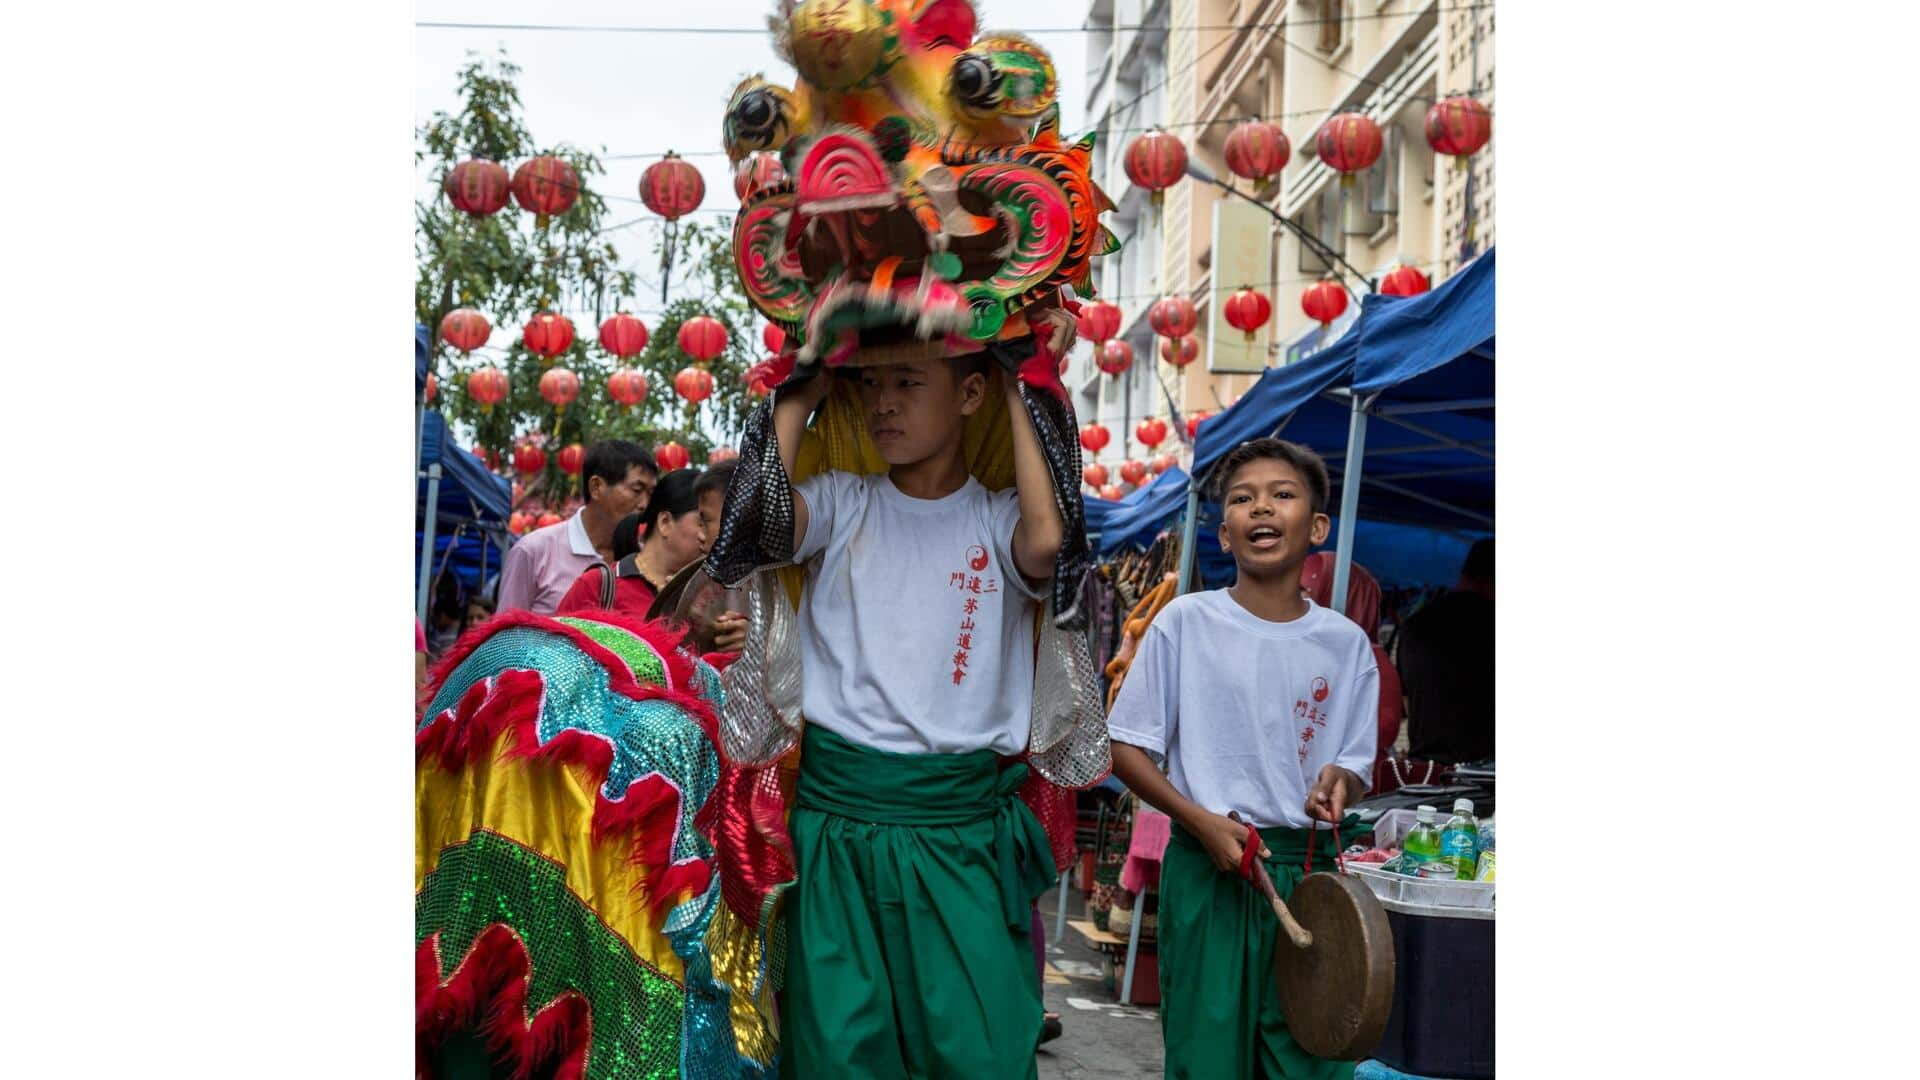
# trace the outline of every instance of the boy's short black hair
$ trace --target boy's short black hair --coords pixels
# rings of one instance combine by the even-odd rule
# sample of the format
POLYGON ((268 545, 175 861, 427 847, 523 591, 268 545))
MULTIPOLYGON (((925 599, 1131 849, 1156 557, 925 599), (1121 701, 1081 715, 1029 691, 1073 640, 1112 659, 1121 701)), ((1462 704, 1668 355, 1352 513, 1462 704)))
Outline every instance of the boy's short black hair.
POLYGON ((696 501, 711 491, 717 491, 724 497, 737 463, 736 460, 727 460, 706 469, 696 481, 694 490, 696 501))
POLYGON ((1325 513, 1329 499, 1330 481, 1326 464, 1320 456, 1303 445, 1276 438, 1267 437, 1244 441, 1227 453, 1213 469, 1211 498, 1222 501, 1232 483, 1234 474, 1242 467, 1255 460, 1272 459, 1288 464, 1300 474, 1309 488, 1311 508, 1314 513, 1325 513))

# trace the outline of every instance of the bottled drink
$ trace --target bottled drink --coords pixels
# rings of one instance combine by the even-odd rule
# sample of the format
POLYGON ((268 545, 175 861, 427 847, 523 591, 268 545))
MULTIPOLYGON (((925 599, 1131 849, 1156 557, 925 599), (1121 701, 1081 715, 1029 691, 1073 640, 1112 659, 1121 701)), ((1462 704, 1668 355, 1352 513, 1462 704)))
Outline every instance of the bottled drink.
POLYGON ((1430 864, 1439 864, 1442 854, 1440 833, 1435 826, 1436 808, 1431 806, 1418 806, 1416 812, 1416 825, 1403 840, 1400 867, 1401 872, 1409 876, 1423 876, 1423 868, 1430 864))
POLYGON ((1453 865, 1458 880, 1473 880, 1479 852, 1478 824, 1474 815, 1472 801, 1462 797, 1454 803, 1453 813, 1440 833, 1441 858, 1453 865))

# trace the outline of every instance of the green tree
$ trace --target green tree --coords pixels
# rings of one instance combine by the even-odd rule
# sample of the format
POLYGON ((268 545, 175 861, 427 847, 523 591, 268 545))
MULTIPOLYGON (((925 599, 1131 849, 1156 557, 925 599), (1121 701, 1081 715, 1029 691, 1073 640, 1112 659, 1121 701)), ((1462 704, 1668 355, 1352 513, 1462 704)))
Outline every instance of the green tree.
POLYGON ((629 310, 639 281, 608 239, 607 200, 594 190, 593 178, 604 174, 598 155, 569 146, 540 147, 522 120, 515 67, 503 53, 489 61, 472 53, 458 74, 460 103, 457 113, 437 112, 417 133, 416 161, 432 163, 436 194, 416 204, 416 317, 433 333, 433 361, 444 390, 437 403, 450 419, 508 466, 510 447, 523 436, 544 435, 549 463, 540 476, 528 478, 524 491, 555 504, 576 487, 554 462, 560 446, 608 437, 637 438, 652 446, 676 438, 700 461, 717 441, 735 436, 749 408, 742 376, 752 360, 753 320, 733 271, 729 224, 682 224, 680 264, 695 292, 670 303, 661 317, 648 319, 649 345, 637 361, 650 383, 646 401, 629 412, 609 399, 606 380, 621 364, 596 343, 599 323, 619 310, 629 310), (489 217, 475 218, 455 208, 437 182, 462 160, 494 160, 509 169, 544 151, 570 162, 583 186, 573 207, 540 226, 514 202, 489 217), (729 348, 708 366, 716 381, 713 396, 692 414, 672 392, 673 375, 690 362, 674 341, 681 322, 701 312, 719 319, 729 329, 729 348), (567 353, 549 362, 529 352, 521 341, 522 326, 538 310, 557 310, 574 322, 575 342, 567 353), (495 327, 485 349, 465 357, 439 341, 439 322, 448 311, 464 306, 479 309, 495 327), (467 375, 488 363, 506 372, 511 384, 507 399, 487 412, 463 392, 467 375), (555 410, 537 392, 541 374, 559 364, 580 376, 580 397, 562 413, 555 410))

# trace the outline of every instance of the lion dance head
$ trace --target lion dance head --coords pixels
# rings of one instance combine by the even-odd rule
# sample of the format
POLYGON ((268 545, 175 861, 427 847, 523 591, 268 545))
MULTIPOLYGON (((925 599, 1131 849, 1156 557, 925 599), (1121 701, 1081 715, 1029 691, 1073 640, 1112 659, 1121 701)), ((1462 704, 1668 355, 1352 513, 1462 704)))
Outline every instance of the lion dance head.
POLYGON ((786 330, 800 368, 960 355, 1042 331, 1059 352, 1071 320, 1062 310, 1061 287, 1092 296, 1091 259, 1118 247, 1097 216, 1113 206, 1090 178, 1091 134, 1070 146, 1059 138, 1056 73, 1047 52, 1019 34, 977 33, 975 10, 967 0, 787 0, 772 21, 777 48, 800 75, 791 88, 752 76, 733 91, 722 128, 726 151, 736 164, 756 155, 775 155, 781 168, 742 168, 752 179, 735 227, 735 257, 748 297, 765 316, 786 330))

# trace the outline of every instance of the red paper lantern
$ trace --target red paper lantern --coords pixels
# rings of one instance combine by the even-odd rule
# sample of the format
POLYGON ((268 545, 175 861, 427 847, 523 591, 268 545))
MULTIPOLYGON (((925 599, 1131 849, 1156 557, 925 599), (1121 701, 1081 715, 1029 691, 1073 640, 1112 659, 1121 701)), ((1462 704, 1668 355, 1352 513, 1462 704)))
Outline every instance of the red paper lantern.
POLYGON ((475 159, 456 164, 443 180, 443 189, 456 208, 475 217, 488 217, 504 207, 508 198, 510 183, 506 169, 498 163, 475 159))
POLYGON ((1187 296, 1171 296, 1155 302, 1149 310, 1149 321, 1155 333, 1168 338, 1179 338, 1193 333, 1197 326, 1198 318, 1195 306, 1187 296))
POLYGON ((1122 318, 1122 311, 1117 305, 1104 301, 1093 301, 1083 305, 1077 320, 1077 326, 1080 336, 1098 346, 1110 339, 1118 332, 1122 318))
POLYGON ((523 441, 514 446, 512 453, 512 461, 515 471, 524 476, 536 475, 543 470, 548 459, 543 449, 530 441, 523 441))
POLYGON ((555 463, 562 472, 570 476, 578 476, 583 470, 585 453, 584 448, 581 444, 575 443, 562 448, 555 456, 555 463))
POLYGON ((1135 185, 1152 192, 1156 203, 1164 197, 1160 194, 1184 175, 1187 162, 1187 150, 1177 137, 1163 131, 1155 130, 1137 136, 1128 146, 1124 160, 1125 171, 1135 185))
POLYGON ((1121 499, 1123 494, 1120 488, 1116 485, 1109 484, 1100 488, 1098 493, 1100 498, 1110 501, 1117 501, 1121 499))
POLYGON ((1391 270, 1381 279, 1379 290, 1383 295, 1405 297, 1417 295, 1428 291, 1431 287, 1429 279, 1415 267, 1402 265, 1391 270))
POLYGON ((469 375, 466 381, 466 391, 482 408, 484 413, 490 413, 492 408, 506 398, 509 388, 508 376, 495 367, 485 366, 469 375))
POLYGON ((1168 338, 1163 340, 1160 346, 1160 355, 1164 361, 1178 369, 1186 367, 1198 358, 1199 346, 1192 336, 1177 338, 1168 338))
POLYGON ((736 448, 722 446, 714 449, 708 454, 708 465, 711 466, 739 459, 739 452, 736 448))
POLYGON ((644 350, 649 339, 648 329, 642 320, 630 314, 621 312, 605 320, 599 328, 598 340, 602 347, 618 359, 627 359, 637 355, 644 350))
POLYGON ((1302 297, 1302 310, 1311 318, 1316 320, 1325 328, 1345 312, 1348 301, 1344 288, 1336 282, 1330 281, 1317 282, 1306 289, 1302 297))
POLYGON ((1428 142, 1436 154, 1447 155, 1463 160, 1484 147, 1491 137, 1491 114, 1484 104, 1469 96, 1456 95, 1445 98, 1431 106, 1425 117, 1425 134, 1428 142))
POLYGON ((736 168, 733 183, 738 198, 743 204, 753 195, 767 188, 780 185, 787 180, 787 175, 777 155, 770 152, 758 152, 741 161, 736 168))
POLYGON ((1111 436, 1109 430, 1101 424, 1093 423, 1081 428, 1079 434, 1079 443, 1090 453, 1098 454, 1103 448, 1109 444, 1111 436))
POLYGON ((626 368, 614 372, 607 380, 607 386, 609 398, 629 410, 643 402, 648 390, 648 383, 644 374, 637 368, 626 368))
POLYGON ((580 389, 580 380, 575 373, 564 367, 555 367, 543 373, 538 384, 538 390, 542 398, 558 411, 563 412, 578 396, 580 389))
POLYGON ((727 345, 728 335, 724 324, 709 316, 697 315, 686 320, 680 327, 677 337, 679 348, 700 363, 708 362, 721 354, 727 345))
POLYGON ((1125 372, 1131 367, 1134 357, 1132 346, 1123 339, 1113 338, 1103 343, 1097 348, 1095 356, 1097 365, 1103 372, 1116 377, 1125 372))
POLYGON ((511 513, 508 522, 508 530, 514 535, 519 536, 527 532, 532 525, 532 517, 524 512, 516 511, 511 513))
POLYGON ((485 463, 489 470, 497 469, 499 464, 498 455, 493 451, 481 445, 476 445, 471 448, 471 453, 485 463))
POLYGON ((1154 458, 1151 464, 1151 470, 1156 475, 1164 474, 1178 462, 1174 454, 1168 453, 1154 458))
POLYGON ((535 523, 535 528, 544 528, 560 524, 565 520, 562 516, 551 511, 545 511, 540 514, 535 523))
POLYGON ((657 448, 655 455, 657 464, 662 472, 670 472, 686 467, 691 457, 687 448, 675 441, 670 441, 657 448))
POLYGON ((1086 466, 1083 470, 1083 482, 1089 487, 1097 489, 1107 485, 1109 478, 1109 472, 1105 465, 1094 463, 1086 466))
POLYGON ((1130 459, 1122 463, 1119 472, 1122 480, 1129 485, 1137 487, 1145 480, 1148 472, 1146 465, 1139 461, 1130 459))
POLYGON ((786 338, 786 333, 782 327, 774 323, 768 323, 763 329, 763 343, 766 349, 777 356, 783 352, 786 338))
POLYGON ((1135 435, 1137 440, 1151 450, 1166 438, 1168 433, 1168 426, 1165 421, 1157 417, 1152 417, 1142 421, 1136 428, 1135 435))
POLYGON ((536 224, 544 229, 550 216, 566 213, 577 201, 581 185, 573 167, 562 159, 551 155, 542 155, 526 161, 515 171, 511 187, 513 196, 522 208, 536 215, 536 224))
POLYGON ((1224 315, 1228 323, 1245 334, 1247 342, 1252 342, 1257 332, 1267 321, 1271 313, 1271 303, 1265 294, 1247 287, 1243 287, 1228 297, 1224 305, 1224 315))
POLYGON ((430 403, 434 401, 437 395, 437 378, 435 374, 430 372, 427 377, 424 389, 424 401, 430 403))
POLYGON ((1200 423, 1215 414, 1208 412, 1196 412, 1189 415, 1185 424, 1187 436, 1189 442, 1196 440, 1200 423))
POLYGON ((1383 137, 1380 127, 1373 119, 1360 112, 1344 112, 1329 118, 1322 126, 1316 136, 1316 150, 1321 160, 1343 175, 1342 184, 1350 184, 1354 175, 1372 166, 1379 157, 1383 146, 1383 137))
POLYGON ((711 395, 714 384, 713 375, 702 368, 691 366, 681 369, 676 375, 674 381, 675 392, 690 404, 697 405, 711 395))
POLYGON ((1231 129, 1225 141, 1224 154, 1228 169, 1238 176, 1264 184, 1280 174, 1290 159, 1290 142, 1277 124, 1259 120, 1246 120, 1231 129))
POLYGON ((484 345, 490 337, 491 327, 484 315, 472 308, 460 308, 449 312, 440 321, 440 338, 464 355, 484 345))
POLYGON ((642 201, 650 210, 671 222, 697 209, 704 198, 704 181, 697 168, 670 151, 663 160, 650 165, 644 172, 639 182, 639 193, 642 201))
POLYGON ((574 326, 567 317, 550 311, 542 311, 535 314, 523 331, 523 343, 530 351, 543 358, 548 364, 571 348, 575 338, 574 326))

